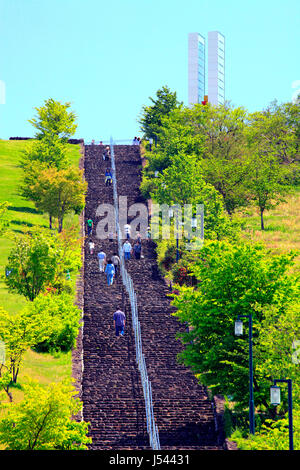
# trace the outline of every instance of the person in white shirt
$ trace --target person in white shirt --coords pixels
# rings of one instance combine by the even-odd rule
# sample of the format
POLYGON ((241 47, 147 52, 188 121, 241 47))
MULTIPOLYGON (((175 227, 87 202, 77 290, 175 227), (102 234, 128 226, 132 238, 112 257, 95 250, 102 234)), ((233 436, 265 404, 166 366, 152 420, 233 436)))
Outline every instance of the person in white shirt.
POLYGON ((127 239, 129 239, 130 238, 131 228, 129 224, 125 224, 124 227, 124 231, 127 239))
POLYGON ((98 253, 99 267, 100 272, 104 272, 105 263, 106 259, 106 255, 102 250, 98 253))
POLYGON ((129 260, 130 258, 131 253, 132 251, 132 247, 129 241, 127 240, 123 245, 123 251, 125 260, 129 260))
POLYGON ((89 244, 90 255, 91 254, 93 254, 95 246, 94 242, 90 241, 89 244))

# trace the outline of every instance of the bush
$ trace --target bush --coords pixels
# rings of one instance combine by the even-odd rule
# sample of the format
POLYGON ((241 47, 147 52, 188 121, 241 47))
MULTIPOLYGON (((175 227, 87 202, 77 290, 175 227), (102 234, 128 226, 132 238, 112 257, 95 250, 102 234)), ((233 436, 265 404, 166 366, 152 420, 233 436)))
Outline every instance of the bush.
MULTIPOLYGON (((276 421, 268 420, 263 424, 260 431, 256 431, 255 435, 245 438, 240 430, 236 430, 229 439, 236 442, 239 449, 242 450, 289 450, 289 440, 288 419, 284 418, 276 421)), ((300 440, 300 417, 299 408, 295 408, 293 414, 294 442, 294 450, 300 450, 299 444, 300 440)))
POLYGON ((87 444, 91 443, 91 438, 87 436, 88 430, 88 423, 84 421, 76 422, 72 417, 78 413, 82 408, 82 404, 76 396, 77 392, 73 386, 67 382, 49 384, 46 388, 35 381, 32 381, 28 384, 24 384, 24 396, 23 400, 17 403, 7 403, 2 406, 2 410, 0 422, 0 444, 8 450, 88 450, 87 444))
POLYGON ((176 260, 176 250, 175 241, 170 239, 164 239, 157 242, 157 259, 159 266, 162 271, 162 272, 169 271, 176 260))
POLYGON ((48 338, 43 341, 36 344, 34 348, 37 352, 70 351, 75 345, 78 333, 80 314, 80 310, 73 303, 72 296, 65 293, 58 295, 54 294, 50 293, 39 295, 32 303, 30 307, 31 312, 34 313, 40 312, 41 321, 45 315, 51 319, 51 332, 48 338))
POLYGON ((189 266, 189 264, 185 259, 181 259, 178 263, 173 266, 172 271, 173 278, 173 282, 179 284, 180 286, 184 285, 188 286, 192 286, 197 281, 195 277, 190 275, 191 273, 189 266))

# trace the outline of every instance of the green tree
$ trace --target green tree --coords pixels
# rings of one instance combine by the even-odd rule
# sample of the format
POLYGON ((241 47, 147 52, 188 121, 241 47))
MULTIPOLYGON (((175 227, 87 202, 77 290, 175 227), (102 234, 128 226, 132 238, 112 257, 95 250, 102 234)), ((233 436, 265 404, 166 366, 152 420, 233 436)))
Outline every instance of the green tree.
POLYGON ((55 294, 50 292, 47 294, 39 294, 27 308, 27 317, 37 319, 41 322, 48 325, 47 331, 47 335, 35 341, 32 345, 36 351, 40 352, 63 351, 70 351, 75 345, 79 327, 80 311, 73 303, 73 296, 65 293, 55 294))
POLYGON ((78 125, 75 124, 76 116, 74 112, 69 110, 71 103, 62 103, 51 98, 46 100, 44 106, 34 108, 37 112, 37 116, 29 121, 37 130, 36 137, 37 139, 52 138, 57 138, 62 142, 66 142, 70 136, 74 134, 78 125))
POLYGON ((8 258, 8 263, 5 270, 9 273, 5 279, 6 284, 10 290, 16 291, 20 294, 25 296, 28 300, 32 301, 47 285, 51 283, 54 279, 59 257, 52 240, 47 237, 46 232, 34 232, 34 233, 14 238, 14 245, 8 258))
POLYGON ((185 204, 191 204, 195 208, 197 204, 204 204, 204 225, 205 237, 213 239, 220 239, 227 235, 233 235, 234 229, 228 217, 224 212, 224 207, 222 198, 211 184, 205 182, 200 162, 195 155, 189 155, 181 154, 174 157, 171 165, 162 172, 164 173, 157 178, 157 185, 151 196, 157 203, 170 205, 177 204, 183 208, 185 204))
POLYGON ((78 237, 78 227, 75 225, 68 228, 68 230, 63 230, 59 233, 52 234, 52 238, 58 256, 58 260, 55 273, 54 279, 51 286, 56 289, 58 293, 66 292, 69 293, 74 293, 71 288, 71 283, 66 278, 66 273, 76 276, 81 266, 81 251, 82 239, 78 237))
POLYGON ((138 122, 140 123, 142 132, 143 132, 145 138, 154 138, 159 135, 163 117, 168 114, 174 109, 182 104, 177 100, 177 96, 176 92, 171 92, 167 86, 164 86, 156 92, 156 99, 149 97, 150 100, 153 104, 149 106, 143 106, 141 116, 138 122))
POLYGON ((246 183, 251 195, 252 199, 259 209, 261 221, 261 229, 264 230, 264 212, 283 201, 283 195, 288 192, 290 183, 293 177, 293 164, 296 160, 297 146, 296 142, 297 138, 295 128, 287 126, 288 119, 281 109, 274 104, 267 109, 261 112, 256 112, 249 115, 249 120, 246 132, 248 142, 248 146, 251 156, 249 168, 249 176, 246 183))
POLYGON ((49 225, 51 229, 53 218, 58 218, 58 231, 61 232, 63 228, 63 221, 66 214, 73 211, 77 214, 81 212, 84 206, 87 184, 83 179, 83 171, 79 169, 71 167, 63 170, 58 170, 54 167, 42 169, 39 165, 31 167, 31 171, 27 173, 26 185, 23 185, 23 195, 25 195, 33 201, 37 209, 49 213, 49 225))
POLYGON ((34 164, 38 163, 42 165, 46 168, 49 167, 55 167, 59 169, 65 168, 69 166, 69 162, 67 156, 67 151, 66 144, 60 140, 57 136, 48 136, 47 134, 44 138, 33 141, 29 143, 26 150, 23 155, 20 164, 26 174, 34 164))
MULTIPOLYGON (((190 324, 190 331, 179 334, 186 347, 180 356, 181 360, 199 375, 200 382, 211 387, 213 392, 232 396, 234 401, 246 407, 248 402, 248 342, 243 338, 234 337, 234 322, 238 315, 247 315, 251 312, 253 316, 255 344, 258 336, 258 325, 262 319, 262 307, 275 305, 281 298, 281 305, 288 305, 296 294, 295 280, 286 274, 293 262, 294 254, 271 256, 262 246, 249 244, 233 245, 225 241, 217 242, 206 242, 199 255, 191 269, 192 274, 199 280, 196 288, 186 287, 179 287, 179 294, 172 303, 178 308, 175 314, 181 322, 190 324)), ((254 344, 254 386, 256 407, 262 404, 268 407, 266 387, 270 385, 268 378, 264 377, 264 381, 258 380, 256 348, 254 344)))
POLYGON ((290 187, 287 183, 286 178, 286 168, 281 165, 280 164, 275 156, 271 155, 265 155, 254 150, 251 159, 249 167, 249 176, 246 184, 251 194, 251 198, 259 210, 261 226, 261 230, 265 230, 264 215, 265 211, 275 207, 281 202, 284 202, 284 197, 290 189, 290 187))
POLYGON ((9 378, 9 381, 3 387, 12 402, 12 396, 9 390, 11 383, 16 383, 25 352, 31 347, 40 342, 45 341, 48 337, 52 328, 51 319, 47 312, 42 311, 38 312, 29 312, 26 308, 21 311, 10 316, 4 309, 0 308, 0 339, 5 343, 5 366, 2 371, 6 373, 3 378, 9 378))
POLYGON ((143 182, 145 191, 150 185, 149 178, 153 178, 155 170, 162 172, 171 165, 174 159, 179 155, 195 155, 201 164, 202 175, 206 182, 212 184, 223 197, 226 211, 231 215, 236 208, 249 204, 249 192, 244 182, 249 172, 249 168, 246 139, 244 131, 247 119, 247 113, 242 107, 234 108, 227 103, 225 105, 216 107, 212 106, 194 105, 191 109, 182 106, 173 110, 161 120, 161 125, 159 145, 151 152, 146 153, 148 162, 143 172, 143 182))
MULTIPOLYGON (((300 406, 300 388, 299 365, 298 351, 300 343, 300 309, 299 294, 299 282, 298 284, 298 291, 295 292, 295 297, 293 302, 289 303, 285 300, 279 299, 277 305, 268 306, 263 309, 262 314, 262 321, 257 325, 258 336, 258 340, 256 344, 257 372, 262 377, 269 377, 271 382, 275 379, 283 379, 290 378, 293 382, 293 404, 300 406)), ((283 399, 278 413, 282 415, 288 411, 287 393, 283 393, 283 399)))
POLYGON ((76 395, 76 391, 73 386, 66 382, 50 384, 46 387, 40 385, 36 382, 23 385, 24 397, 22 401, 18 403, 11 403, 2 406, 3 410, 2 418, 0 422, 0 442, 4 445, 6 450, 83 450, 87 449, 87 444, 91 443, 91 438, 87 437, 88 427, 88 423, 83 421, 77 422, 71 418, 81 410, 81 404, 76 395))
POLYGON ((203 155, 202 162, 203 173, 205 180, 214 186, 217 191, 222 195, 227 212, 231 215, 238 208, 249 204, 249 195, 244 182, 247 178, 249 173, 249 166, 248 155, 246 145, 245 128, 247 120, 247 113, 245 109, 241 107, 234 108, 228 102, 221 106, 206 106, 204 114, 205 118, 199 128, 199 132, 203 135, 205 143, 205 149, 203 155))
MULTIPOLYGON (((28 299, 32 301, 38 294, 46 291, 46 288, 55 288, 59 294, 65 291, 72 293, 72 288, 66 287, 66 272, 73 273, 77 273, 81 265, 80 240, 77 236, 76 227, 71 228, 67 231, 63 231, 60 233, 49 233, 48 230, 37 230, 31 233, 26 233, 23 237, 14 237, 14 246, 9 255, 6 270, 8 274, 5 280, 9 289, 14 290, 23 295, 28 299)), ((67 281, 69 287, 71 281, 67 281)))

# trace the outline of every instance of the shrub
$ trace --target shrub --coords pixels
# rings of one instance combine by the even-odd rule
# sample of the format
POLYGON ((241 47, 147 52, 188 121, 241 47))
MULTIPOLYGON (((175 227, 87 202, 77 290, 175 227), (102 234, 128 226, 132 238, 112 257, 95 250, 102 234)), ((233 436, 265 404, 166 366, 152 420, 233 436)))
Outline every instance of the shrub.
POLYGON ((32 313, 40 312, 41 319, 46 315, 51 318, 51 333, 48 338, 43 341, 36 344, 34 348, 37 352, 68 351, 74 347, 78 331, 80 314, 80 310, 73 303, 72 296, 65 293, 57 295, 49 293, 45 293, 38 296, 29 307, 32 313))

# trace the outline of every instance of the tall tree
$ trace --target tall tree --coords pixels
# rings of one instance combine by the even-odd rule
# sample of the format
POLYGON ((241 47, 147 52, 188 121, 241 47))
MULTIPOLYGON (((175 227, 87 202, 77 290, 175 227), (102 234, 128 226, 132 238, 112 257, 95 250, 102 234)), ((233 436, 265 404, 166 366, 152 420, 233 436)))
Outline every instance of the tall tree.
POLYGON ((84 206, 86 188, 87 184, 83 179, 83 171, 73 167, 63 170, 58 170, 52 167, 41 171, 38 176, 38 178, 34 178, 32 184, 29 188, 31 198, 38 209, 49 214, 50 225, 52 222, 52 218, 55 217, 58 219, 58 231, 61 232, 63 227, 63 221, 66 214, 72 211, 76 213, 80 213, 84 206))
POLYGON ((49 284, 54 280, 57 265, 59 258, 59 254, 56 249, 52 239, 46 236, 46 234, 36 232, 32 234, 27 234, 21 237, 15 237, 14 246, 9 255, 6 270, 8 274, 5 281, 9 289, 16 291, 20 294, 24 295, 27 299, 31 301, 49 284))
POLYGON ((208 105, 195 105, 191 108, 180 107, 175 109, 162 119, 159 146, 147 154, 148 164, 144 170, 144 184, 152 177, 155 170, 162 171, 172 164, 173 158, 180 154, 195 155, 200 162, 203 176, 206 182, 212 184, 223 197, 226 210, 231 215, 236 208, 249 204, 249 195, 244 183, 249 171, 248 156, 246 150, 246 139, 244 131, 247 114, 243 108, 233 108, 227 103, 223 106, 216 107, 208 105))
POLYGON ((63 143, 67 141, 69 137, 75 133, 78 124, 75 124, 76 116, 74 112, 68 110, 71 106, 70 102, 62 103, 51 98, 46 100, 44 106, 34 108, 37 112, 37 116, 29 121, 37 130, 36 137, 37 139, 50 138, 59 138, 63 143))
POLYGON ((286 173, 285 168, 280 165, 276 157, 260 153, 254 150, 251 158, 251 162, 249 166, 249 177, 246 183, 254 203, 259 208, 260 218, 261 230, 265 230, 264 216, 265 210, 269 210, 284 201, 284 197, 290 189, 285 177, 286 173))
MULTIPOLYGON (((234 323, 238 315, 253 315, 254 335, 255 344, 258 337, 257 326, 263 319, 263 308, 279 305, 280 309, 286 309, 296 294, 296 280, 288 276, 287 272, 292 265, 295 253, 271 257, 261 245, 241 244, 233 244, 226 242, 210 242, 206 241, 199 256, 191 267, 191 271, 198 280, 197 287, 178 287, 179 295, 175 297, 173 304, 178 309, 175 314, 183 324, 187 322, 191 328, 189 332, 179 333, 186 348, 180 356, 182 361, 198 374, 202 383, 211 387, 215 392, 233 396, 233 400, 247 407, 248 401, 248 376, 249 372, 247 342, 245 338, 234 337, 234 323)), ((255 404, 268 406, 266 391, 270 384, 268 375, 263 377, 257 367, 257 357, 255 353, 254 358, 254 380, 255 404)))
POLYGON ((264 214, 265 210, 275 207, 279 202, 283 201, 283 195, 288 192, 291 169, 291 163, 290 159, 294 159, 296 153, 294 142, 295 135, 286 125, 286 118, 275 107, 275 110, 271 109, 254 113, 249 116, 249 123, 246 130, 248 141, 248 146, 250 155, 249 176, 246 183, 250 191, 252 199, 259 209, 261 222, 261 229, 264 230, 264 214))
POLYGON ((191 204, 195 210, 197 204, 203 204, 204 208, 204 229, 206 238, 221 239, 226 235, 233 234, 234 230, 228 216, 224 211, 224 204, 221 196, 211 184, 207 183, 204 179, 200 162, 195 155, 188 155, 181 154, 173 157, 172 164, 167 168, 163 172, 157 179, 157 185, 151 195, 154 200, 160 204, 165 204, 169 205, 178 204, 183 210, 185 204, 191 204))
POLYGON ((47 167, 53 166, 60 170, 69 166, 69 161, 68 161, 66 144, 63 142, 56 136, 49 136, 47 135, 41 139, 36 140, 29 143, 27 148, 23 155, 20 163, 25 173, 29 171, 31 165, 38 163, 47 167))
POLYGON ((170 113, 174 109, 180 106, 182 104, 177 100, 177 96, 176 92, 171 92, 167 86, 164 86, 156 92, 156 100, 149 96, 149 98, 153 105, 142 107, 142 113, 140 118, 138 122, 140 123, 142 132, 143 132, 145 138, 154 138, 158 136, 161 130, 162 118, 170 113))
POLYGON ((31 347, 47 339, 51 333, 53 320, 49 315, 47 311, 29 312, 26 308, 19 312, 13 315, 9 315, 4 309, 0 308, 0 337, 5 345, 5 363, 6 369, 3 369, 8 372, 10 380, 4 388, 12 402, 12 396, 9 392, 9 387, 12 382, 16 383, 25 352, 31 347))

